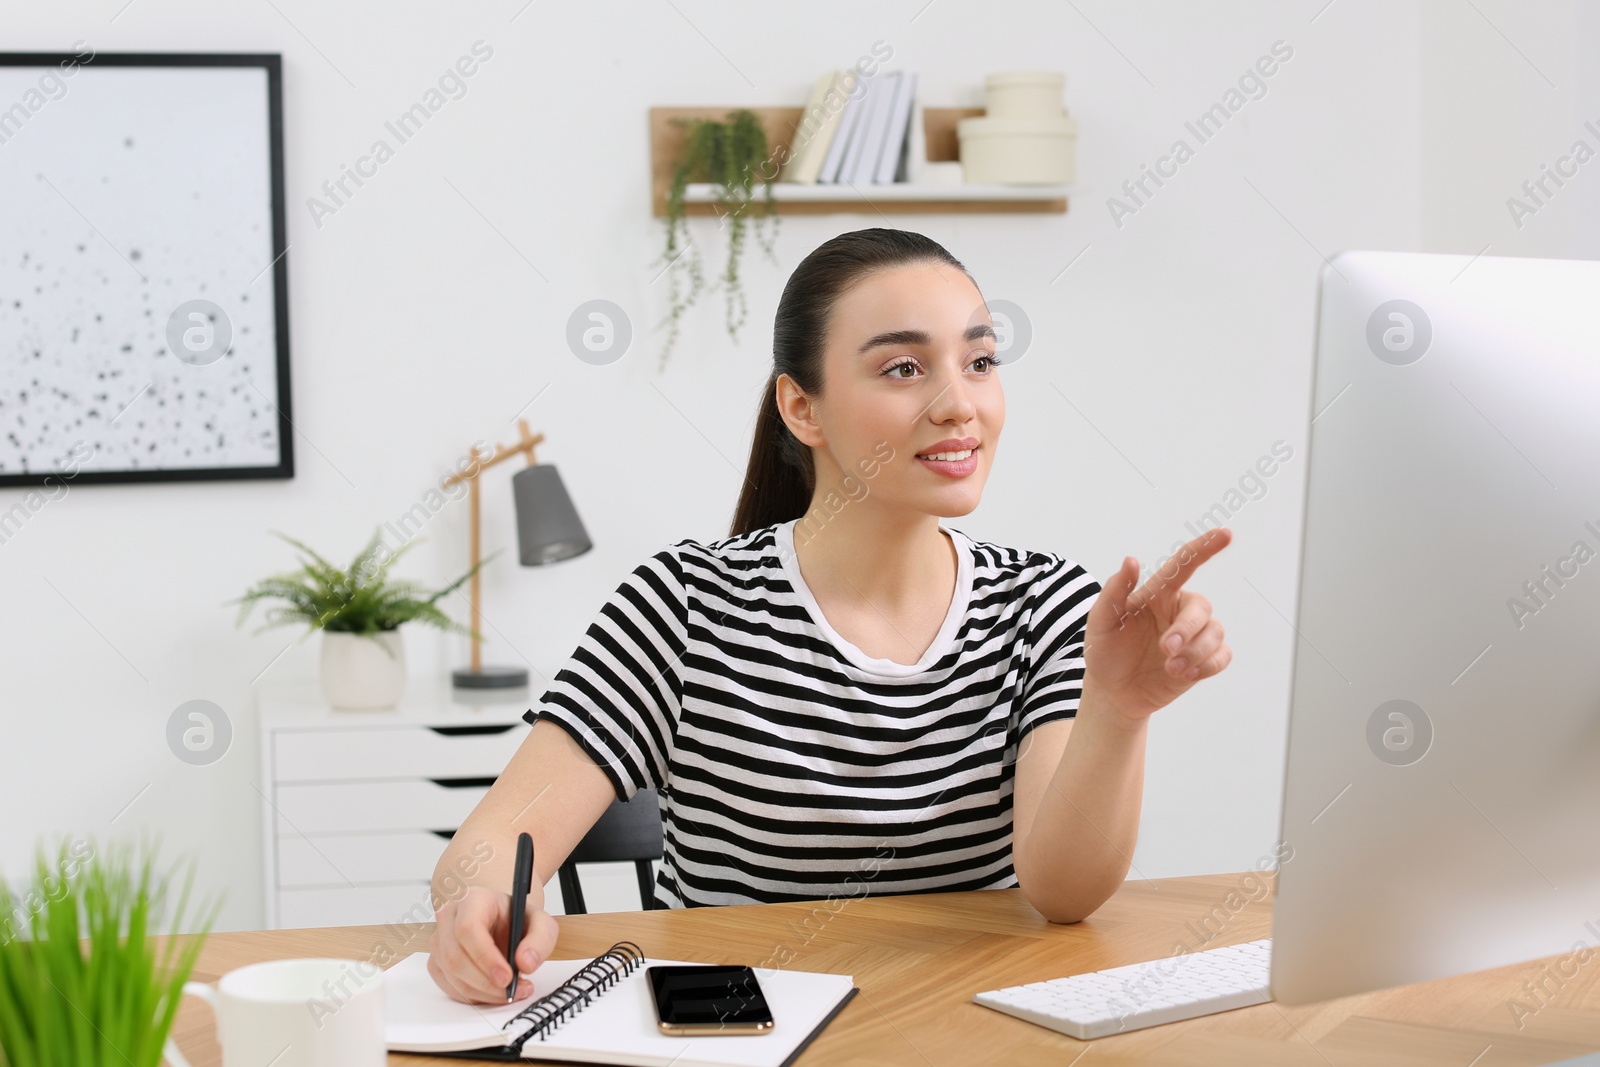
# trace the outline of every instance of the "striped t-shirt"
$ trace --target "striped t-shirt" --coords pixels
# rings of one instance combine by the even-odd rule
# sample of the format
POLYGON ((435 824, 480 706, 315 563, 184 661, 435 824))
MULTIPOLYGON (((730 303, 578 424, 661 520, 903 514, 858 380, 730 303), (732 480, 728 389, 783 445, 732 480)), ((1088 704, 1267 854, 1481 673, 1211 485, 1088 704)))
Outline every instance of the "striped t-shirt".
POLYGON ((1012 854, 1013 771, 1022 735, 1039 724, 1076 715, 1083 674, 1083 623, 1100 586, 1079 564, 1054 554, 1000 547, 946 527, 959 556, 957 585, 943 627, 915 665, 869 657, 832 630, 800 574, 792 520, 707 544, 685 539, 649 557, 618 586, 527 720, 548 719, 565 728, 609 777, 620 800, 645 787, 659 790, 665 850, 655 881, 656 907, 681 907, 1016 886, 1012 854))

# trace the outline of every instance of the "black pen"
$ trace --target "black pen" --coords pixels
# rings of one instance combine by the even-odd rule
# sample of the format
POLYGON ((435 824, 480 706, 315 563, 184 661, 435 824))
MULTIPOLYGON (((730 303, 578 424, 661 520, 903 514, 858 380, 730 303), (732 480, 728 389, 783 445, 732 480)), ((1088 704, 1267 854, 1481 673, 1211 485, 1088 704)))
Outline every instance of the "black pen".
POLYGON ((516 960, 516 952, 524 935, 527 897, 531 889, 534 864, 534 848, 531 836, 525 832, 518 835, 509 921, 509 935, 506 955, 513 974, 507 989, 507 1003, 513 1002, 519 975, 516 960))

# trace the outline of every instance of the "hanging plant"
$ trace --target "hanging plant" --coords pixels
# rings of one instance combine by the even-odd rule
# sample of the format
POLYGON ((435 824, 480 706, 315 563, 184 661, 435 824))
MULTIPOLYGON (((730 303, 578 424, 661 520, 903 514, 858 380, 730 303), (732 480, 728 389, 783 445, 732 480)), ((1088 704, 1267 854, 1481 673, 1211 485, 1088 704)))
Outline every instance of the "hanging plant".
MULTIPOLYGON (((706 286, 697 249, 688 235, 683 202, 685 186, 691 182, 711 182, 718 185, 717 211, 730 227, 727 265, 721 278, 726 294, 726 318, 729 335, 737 343, 737 331, 746 318, 746 306, 738 269, 746 234, 745 208, 750 204, 757 174, 771 168, 767 138, 758 116, 747 108, 728 112, 725 123, 710 119, 672 118, 673 124, 688 127, 683 156, 676 167, 667 198, 666 213, 667 240, 664 258, 670 278, 670 330, 661 354, 662 368, 677 338, 681 314, 694 303, 706 286), (691 288, 682 295, 676 260, 686 255, 691 288)), ((766 208, 756 219, 756 234, 769 259, 777 265, 773 249, 778 224, 771 180, 764 180, 766 208), (770 234, 765 224, 772 221, 770 234)))

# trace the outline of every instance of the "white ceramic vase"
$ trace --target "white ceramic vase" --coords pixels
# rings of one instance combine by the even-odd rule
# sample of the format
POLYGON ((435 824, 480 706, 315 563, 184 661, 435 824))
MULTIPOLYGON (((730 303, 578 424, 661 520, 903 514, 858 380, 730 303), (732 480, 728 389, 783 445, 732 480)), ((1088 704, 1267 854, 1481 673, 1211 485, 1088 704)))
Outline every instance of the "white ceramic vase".
POLYGON ((394 707, 405 688, 407 676, 404 646, 400 629, 364 636, 343 632, 323 631, 320 667, 321 686, 326 699, 335 708, 368 709, 394 707))

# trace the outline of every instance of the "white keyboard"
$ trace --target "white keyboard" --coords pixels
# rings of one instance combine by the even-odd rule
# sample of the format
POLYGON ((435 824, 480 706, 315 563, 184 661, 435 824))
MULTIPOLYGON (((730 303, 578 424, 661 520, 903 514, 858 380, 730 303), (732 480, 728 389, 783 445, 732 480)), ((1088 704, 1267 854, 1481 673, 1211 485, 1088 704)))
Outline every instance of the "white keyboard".
POLYGON ((1270 937, 1252 942, 974 994, 974 1002, 1068 1035, 1085 1040, 1269 1002, 1270 937))

